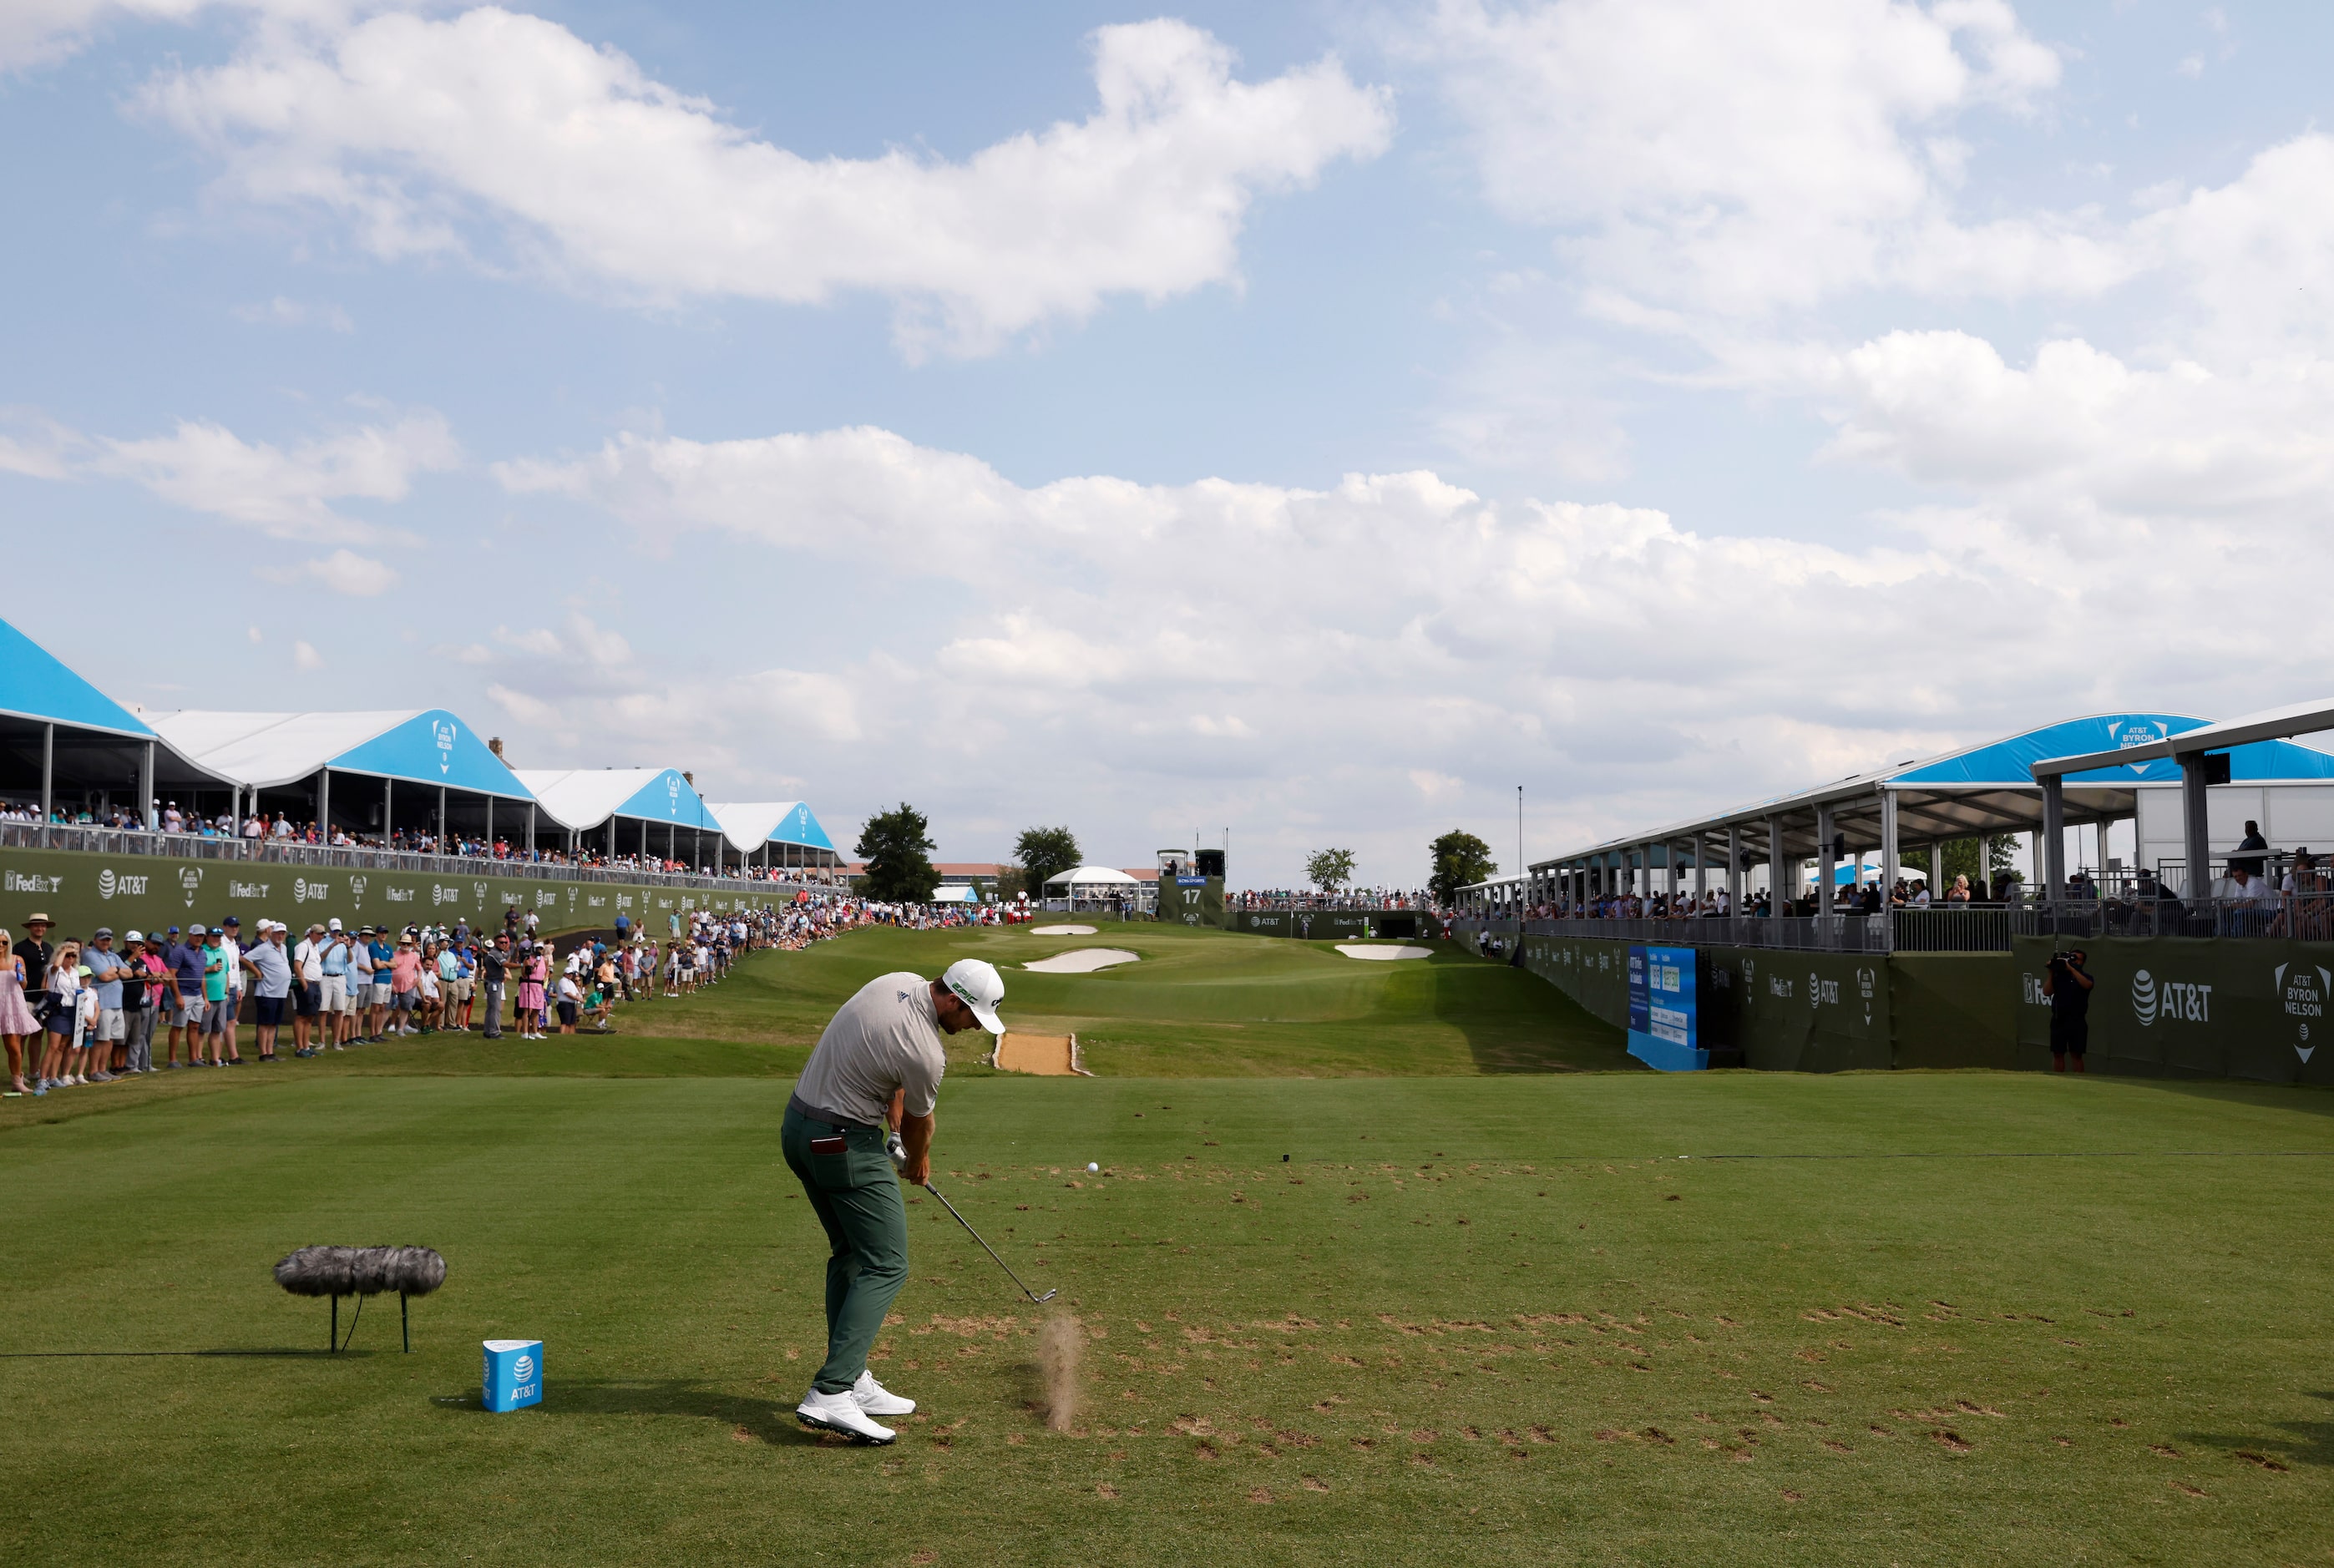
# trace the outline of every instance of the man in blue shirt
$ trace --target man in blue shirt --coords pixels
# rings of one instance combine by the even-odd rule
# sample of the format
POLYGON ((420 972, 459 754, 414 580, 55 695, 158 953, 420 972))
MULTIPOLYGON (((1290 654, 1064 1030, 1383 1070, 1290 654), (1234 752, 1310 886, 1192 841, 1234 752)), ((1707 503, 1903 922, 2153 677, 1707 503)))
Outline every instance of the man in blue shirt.
MULTIPOLYGON (((173 1069, 194 1066, 204 1008, 203 984, 206 959, 199 941, 181 941, 178 928, 170 927, 164 958, 172 977, 167 1066, 173 1069), (181 1038, 185 1037, 188 1059, 183 1063, 177 1059, 181 1038)), ((187 935, 198 939, 205 935, 204 927, 196 924, 187 935)))
POLYGON ((108 1070, 115 1054, 126 1055, 127 1032, 123 1008, 122 982, 128 967, 112 949, 113 933, 109 928, 100 928, 94 933, 91 946, 84 951, 83 963, 97 991, 98 1020, 92 1045, 90 1076, 92 1082, 112 1082, 115 1072, 108 1070))
POLYGON ((387 1041, 386 1022, 392 994, 392 968, 395 953, 388 939, 390 934, 385 928, 378 928, 369 945, 372 983, 369 1003, 370 1039, 373 1044, 387 1041))

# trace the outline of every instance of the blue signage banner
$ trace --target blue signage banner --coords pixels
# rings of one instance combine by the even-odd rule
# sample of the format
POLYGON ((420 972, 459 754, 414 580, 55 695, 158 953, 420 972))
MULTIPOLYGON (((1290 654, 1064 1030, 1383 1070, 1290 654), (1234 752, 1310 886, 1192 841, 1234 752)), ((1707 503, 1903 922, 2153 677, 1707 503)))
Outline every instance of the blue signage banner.
POLYGON ((1628 1052, 1659 1071, 1697 1071, 1708 1068, 1708 1052, 1701 1046, 1698 1025, 1696 952, 1690 947, 1631 946, 1628 957, 1629 1013, 1628 1052))

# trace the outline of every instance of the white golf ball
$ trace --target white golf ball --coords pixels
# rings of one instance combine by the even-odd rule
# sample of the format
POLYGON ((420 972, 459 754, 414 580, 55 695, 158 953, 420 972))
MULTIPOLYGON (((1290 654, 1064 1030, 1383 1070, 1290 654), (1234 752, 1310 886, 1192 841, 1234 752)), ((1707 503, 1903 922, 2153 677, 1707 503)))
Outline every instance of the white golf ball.
POLYGON ((1098 1172, 1099 1169, 1098 1163, 1093 1162, 1089 1162, 1086 1168, 1090 1173, 1098 1172))

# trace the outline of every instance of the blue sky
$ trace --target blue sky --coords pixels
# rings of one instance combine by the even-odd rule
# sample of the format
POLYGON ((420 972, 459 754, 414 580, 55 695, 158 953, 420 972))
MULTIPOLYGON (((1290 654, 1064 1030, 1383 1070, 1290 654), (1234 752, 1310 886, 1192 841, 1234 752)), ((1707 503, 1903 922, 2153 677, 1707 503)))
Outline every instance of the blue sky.
POLYGON ((106 544, 84 589, 19 587, 8 616, 113 694, 150 706, 447 706, 505 738, 525 765, 690 766, 719 798, 810 798, 837 833, 901 797, 931 812, 947 859, 992 859, 1029 822, 1068 822, 1109 862, 1230 827, 1246 881, 1291 880, 1307 849, 1351 844, 1365 880, 1416 881, 1432 833, 1461 824, 1504 846, 1524 783, 1532 854, 1929 748, 2123 705, 2221 715, 2320 692, 2323 634, 2281 591, 2327 565, 2334 142, 2318 130, 2333 21, 2322 7, 1856 0, 1179 8, 546 5, 506 11, 320 0, 33 0, 0 20, 0 188, 17 242, 0 251, 0 498, 17 539, 106 544))

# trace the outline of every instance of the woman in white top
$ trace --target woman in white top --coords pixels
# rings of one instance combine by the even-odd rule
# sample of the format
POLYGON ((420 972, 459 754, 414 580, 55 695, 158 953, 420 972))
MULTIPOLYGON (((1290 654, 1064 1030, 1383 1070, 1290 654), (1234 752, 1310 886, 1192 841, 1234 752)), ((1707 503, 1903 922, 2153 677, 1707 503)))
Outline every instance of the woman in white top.
POLYGON ((76 943, 63 943, 53 957, 44 983, 52 1002, 38 1083, 43 1089, 64 1086, 76 1081, 64 1071, 79 1035, 80 951, 76 943))

